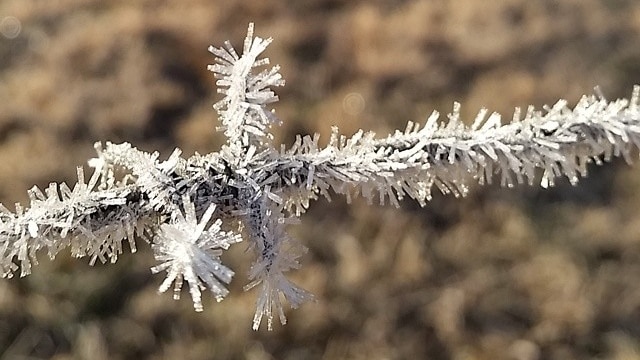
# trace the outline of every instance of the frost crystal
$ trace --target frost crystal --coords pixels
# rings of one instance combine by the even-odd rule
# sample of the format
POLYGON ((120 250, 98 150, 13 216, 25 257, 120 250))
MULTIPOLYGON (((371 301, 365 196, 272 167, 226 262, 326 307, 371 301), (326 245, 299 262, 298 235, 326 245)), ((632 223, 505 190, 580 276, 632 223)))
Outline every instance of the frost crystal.
POLYGON ((229 284, 235 272, 220 263, 219 255, 232 244, 241 241, 240 235, 221 231, 222 220, 218 219, 205 231, 206 226, 215 210, 215 205, 211 204, 197 223, 195 207, 186 195, 182 202, 184 209, 184 214, 180 211, 174 212, 172 218, 169 223, 162 224, 152 246, 156 259, 162 263, 150 269, 155 273, 166 270, 169 274, 158 290, 164 293, 174 281, 174 299, 179 299, 183 279, 189 283, 189 289, 196 311, 202 311, 201 294, 201 288, 209 288, 214 295, 217 301, 222 301, 229 292, 222 283, 229 284))
POLYGON ((286 272, 300 267, 300 258, 306 249, 288 236, 286 230, 308 207, 311 200, 334 193, 346 195, 347 200, 360 195, 373 202, 398 204, 406 196, 425 206, 434 186, 444 193, 464 197, 474 183, 490 183, 496 178, 503 187, 539 181, 542 187, 553 186, 557 178, 566 176, 573 185, 586 174, 588 162, 601 163, 619 155, 630 161, 632 151, 640 147, 640 86, 635 86, 630 100, 608 101, 602 97, 584 96, 573 109, 563 100, 541 111, 530 107, 523 116, 517 109, 512 122, 502 125, 500 115, 481 110, 469 127, 461 119, 457 102, 445 122, 435 111, 422 126, 409 122, 405 130, 379 139, 371 132, 360 131, 348 138, 335 128, 327 146, 319 147, 318 136, 298 137, 292 147, 278 150, 271 144, 270 126, 280 122, 268 105, 278 100, 271 88, 285 85, 277 66, 261 71, 256 69, 270 63, 267 58, 259 58, 271 40, 253 36, 251 24, 240 56, 228 42, 221 48, 208 48, 217 57, 209 69, 214 72, 223 99, 215 104, 227 142, 219 152, 182 158, 179 148, 165 161, 160 161, 158 153, 145 153, 128 144, 96 143, 97 157, 88 162, 95 171, 87 183, 82 168, 78 169, 78 183, 74 186, 52 183, 44 192, 35 187, 29 191, 30 204, 26 208, 17 203, 15 213, 0 205, 0 271, 5 278, 20 270, 20 276, 28 275, 39 251, 44 249, 51 258, 68 246, 75 257, 88 257, 90 262, 115 262, 123 250, 122 242, 126 239, 132 252, 136 250, 136 238, 150 242, 158 264, 151 269, 154 273, 166 271, 167 277, 158 289, 161 293, 174 286, 174 298, 179 298, 183 282, 187 281, 196 312, 203 309, 201 291, 208 288, 219 302, 228 294, 226 287, 234 273, 220 262, 221 253, 240 240, 239 231, 223 231, 221 227, 242 223, 254 257, 246 289, 259 288, 253 328, 258 329, 263 318, 267 318, 267 328, 272 329, 274 317, 285 323, 284 300, 295 308, 314 297, 286 278, 286 272))

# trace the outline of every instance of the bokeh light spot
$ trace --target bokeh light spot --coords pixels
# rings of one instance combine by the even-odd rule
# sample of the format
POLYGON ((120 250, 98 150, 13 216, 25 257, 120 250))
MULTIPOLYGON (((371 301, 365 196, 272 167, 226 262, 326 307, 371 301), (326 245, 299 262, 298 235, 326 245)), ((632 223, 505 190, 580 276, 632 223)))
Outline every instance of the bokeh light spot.
POLYGON ((349 93, 344 97, 343 102, 343 109, 347 114, 355 116, 360 114, 364 111, 366 103, 364 99, 360 93, 349 93))
POLYGON ((0 22, 0 33, 6 38, 10 39, 14 39, 19 36, 21 31, 22 27, 20 20, 15 17, 11 16, 5 16, 0 22))

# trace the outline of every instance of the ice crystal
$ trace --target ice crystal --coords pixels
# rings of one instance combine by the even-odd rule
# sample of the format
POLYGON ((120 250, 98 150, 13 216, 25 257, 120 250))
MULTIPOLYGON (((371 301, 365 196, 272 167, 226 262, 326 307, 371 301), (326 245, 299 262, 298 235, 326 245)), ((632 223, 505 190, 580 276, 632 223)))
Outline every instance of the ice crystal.
POLYGON ((221 226, 241 223, 254 256, 246 289, 259 288, 253 327, 258 329, 264 317, 270 330, 275 317, 285 324, 284 300, 295 308, 314 297, 291 282, 286 276, 286 272, 300 267, 300 258, 306 249, 287 235, 286 230, 308 207, 311 200, 334 193, 346 195, 347 201, 356 196, 362 196, 371 202, 398 204, 406 196, 424 206, 430 200, 433 186, 445 194, 465 196, 474 183, 485 184, 497 179, 502 186, 539 182, 542 187, 553 186, 557 178, 566 176, 573 185, 587 172, 587 164, 607 161, 617 155, 629 160, 640 144, 640 85, 634 88, 631 98, 609 101, 600 96, 585 96, 571 109, 564 99, 540 111, 530 107, 523 115, 517 109, 511 122, 503 125, 500 115, 481 110, 469 127, 460 119, 460 105, 456 103, 444 122, 435 111, 423 125, 409 122, 405 129, 379 139, 373 132, 359 131, 348 138, 334 128, 328 146, 320 147, 317 136, 298 137, 292 147, 276 149, 272 144, 271 126, 280 122, 269 105, 279 100, 271 88, 285 85, 277 66, 258 71, 270 61, 260 56, 272 40, 256 37, 250 24, 241 55, 227 42, 221 48, 209 47, 216 60, 209 68, 214 73, 223 98, 215 104, 227 142, 219 152, 183 158, 178 148, 163 162, 157 153, 146 153, 128 144, 96 143, 97 157, 88 162, 95 171, 87 183, 80 167, 76 186, 52 183, 44 192, 35 187, 29 191, 30 204, 27 208, 17 204, 14 213, 0 205, 0 270, 5 278, 19 270, 22 277, 29 274, 40 250, 45 250, 51 259, 68 246, 75 257, 88 257, 90 262, 115 262, 123 250, 122 242, 126 239, 132 252, 136 250, 136 238, 150 242, 158 263, 151 271, 168 273, 158 290, 163 292, 174 286, 174 298, 179 298, 182 285, 186 280, 196 311, 203 310, 201 290, 209 289, 218 302, 228 294, 226 287, 235 273, 220 262, 221 253, 240 240, 240 231, 223 231, 221 226))
POLYGON ((201 288, 209 288, 218 302, 222 300, 229 293, 223 284, 229 284, 234 274, 233 271, 220 263, 219 256, 232 244, 241 241, 240 235, 221 231, 222 220, 218 219, 205 231, 206 226, 212 216, 216 206, 212 203, 204 213, 199 223, 197 221, 195 207, 186 195, 182 202, 184 209, 184 214, 180 211, 174 212, 170 222, 160 225, 160 230, 152 246, 156 259, 162 263, 150 269, 155 273, 167 270, 167 277, 158 290, 164 293, 174 281, 174 299, 179 299, 183 279, 189 283, 189 289, 196 311, 202 311, 201 288))

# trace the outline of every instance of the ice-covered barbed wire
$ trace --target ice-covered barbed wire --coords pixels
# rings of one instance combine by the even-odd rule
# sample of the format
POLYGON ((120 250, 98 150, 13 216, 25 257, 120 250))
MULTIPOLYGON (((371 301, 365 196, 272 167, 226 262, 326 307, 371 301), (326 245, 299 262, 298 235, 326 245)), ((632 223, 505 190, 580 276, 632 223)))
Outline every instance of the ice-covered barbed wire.
POLYGON ((395 205, 406 195, 425 205, 431 198, 431 190, 434 185, 442 192, 462 196, 466 195, 472 183, 491 183, 496 176, 502 186, 512 187, 516 184, 527 183, 532 186, 536 178, 536 169, 542 169, 541 187, 553 186, 556 178, 566 176, 572 184, 576 184, 580 176, 586 176, 588 163, 608 161, 614 156, 622 156, 630 163, 632 151, 640 146, 640 86, 635 86, 630 100, 622 99, 611 102, 596 96, 584 96, 572 110, 564 99, 541 111, 529 107, 524 117, 517 109, 511 122, 503 126, 500 114, 494 113, 488 116, 483 108, 469 127, 460 118, 460 104, 454 104, 454 110, 443 123, 437 112, 432 113, 424 126, 410 122, 404 131, 398 131, 382 139, 377 139, 374 133, 360 131, 348 138, 339 134, 335 128, 328 147, 319 148, 317 138, 299 138, 291 149, 282 153, 284 164, 305 164, 292 171, 307 188, 328 195, 328 189, 351 196, 359 193, 370 200, 378 196, 381 204, 387 199, 395 205))
POLYGON ((347 138, 335 128, 327 146, 320 146, 318 135, 298 137, 293 146, 275 149, 269 127, 280 122, 268 105, 278 100, 271 88, 284 85, 278 66, 257 72, 269 59, 258 59, 271 40, 253 36, 251 24, 240 56, 227 41, 222 48, 210 48, 216 59, 209 69, 215 73, 223 98, 214 107, 218 112, 227 142, 219 152, 183 158, 178 148, 163 162, 158 153, 147 153, 128 144, 96 143, 97 157, 88 161, 94 172, 87 183, 83 169, 78 169, 76 186, 52 183, 44 192, 35 187, 29 191, 30 206, 15 205, 15 213, 0 205, 0 270, 5 278, 19 270, 21 276, 29 275, 41 249, 51 258, 68 246, 75 257, 88 257, 90 262, 115 262, 122 251, 125 238, 133 253, 138 239, 150 243, 158 264, 151 271, 168 273, 158 290, 164 292, 173 285, 175 299, 179 298, 182 285, 186 280, 196 311, 202 311, 202 290, 208 289, 219 302, 229 293, 226 287, 235 273, 221 262, 221 253, 241 240, 237 223, 241 224, 254 256, 246 289, 257 288, 258 292, 253 328, 258 329, 264 317, 270 330, 275 317, 285 324, 284 300, 294 308, 314 297, 291 282, 286 276, 287 271, 298 268, 305 248, 288 236, 286 230, 308 207, 311 200, 334 193, 397 205, 406 196, 424 206, 431 198, 432 187, 459 197, 466 195, 472 185, 489 183, 496 179, 504 186, 540 181, 541 187, 553 186, 557 178, 566 176, 573 185, 586 174, 588 162, 602 163, 617 155, 629 160, 640 144, 640 86, 635 86, 630 99, 610 101, 601 96, 584 96, 573 109, 563 100, 541 110, 531 107, 523 114, 517 109, 510 123, 502 124, 500 115, 481 110, 469 126, 460 117, 460 105, 456 103, 452 112, 442 121, 435 111, 423 125, 409 122, 405 130, 380 138, 371 132, 360 131, 347 138))

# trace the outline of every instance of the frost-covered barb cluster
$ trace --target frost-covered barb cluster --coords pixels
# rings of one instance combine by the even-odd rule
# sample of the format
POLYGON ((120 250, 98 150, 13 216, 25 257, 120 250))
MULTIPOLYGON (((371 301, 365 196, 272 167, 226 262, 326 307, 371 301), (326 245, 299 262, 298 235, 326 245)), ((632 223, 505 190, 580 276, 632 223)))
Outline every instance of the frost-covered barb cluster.
POLYGON ((228 42, 221 48, 210 47, 216 62, 208 68, 215 74, 223 99, 215 104, 227 142, 219 152, 183 158, 179 149, 162 162, 157 153, 145 153, 128 144, 96 143, 97 157, 88 162, 94 173, 87 182, 82 168, 78 169, 78 182, 73 186, 52 183, 44 192, 35 187, 29 191, 29 207, 16 206, 14 213, 0 206, 0 268, 4 277, 11 277, 17 270, 22 277, 30 273, 39 252, 44 249, 51 259, 63 248, 70 247, 73 257, 88 257, 90 262, 115 262, 122 251, 125 238, 132 253, 140 239, 150 243, 158 264, 151 270, 168 274, 158 289, 163 292, 174 286, 174 298, 179 298, 183 281, 187 283, 196 311, 203 310, 201 290, 209 289, 218 302, 225 297, 234 272, 221 263, 220 254, 241 240, 240 231, 244 232, 255 257, 246 289, 258 288, 257 303, 253 326, 257 330, 264 317, 270 330, 275 317, 285 324, 283 301, 295 307, 312 298, 311 294, 291 282, 286 276, 287 271, 300 267, 299 260, 305 249, 287 235, 286 230, 318 195, 344 194, 348 199, 360 195, 371 201, 395 204, 406 196, 425 206, 434 186, 443 192, 463 197, 474 183, 484 184, 496 179, 504 186, 541 181, 543 187, 552 186, 557 178, 566 176, 572 184, 585 174, 588 162, 600 163, 614 156, 631 157, 630 153, 640 146, 640 87, 635 87, 631 98, 610 102, 599 96, 584 96, 572 110, 565 101, 540 111, 530 108, 524 114, 517 110, 511 123, 502 126, 500 116, 482 110, 468 127, 459 117, 459 103, 443 122, 435 111, 423 125, 409 123, 405 129, 383 138, 361 131, 350 137, 342 135, 335 128, 327 146, 319 146, 317 136, 299 137, 291 148, 273 146, 269 127, 280 122, 269 105, 279 100, 271 88, 284 85, 278 66, 259 71, 269 60, 259 57, 272 40, 254 37, 251 24, 240 55, 228 42))

